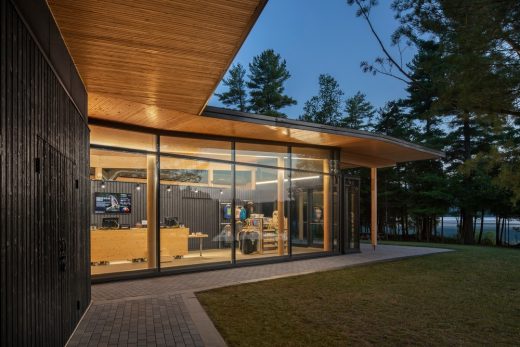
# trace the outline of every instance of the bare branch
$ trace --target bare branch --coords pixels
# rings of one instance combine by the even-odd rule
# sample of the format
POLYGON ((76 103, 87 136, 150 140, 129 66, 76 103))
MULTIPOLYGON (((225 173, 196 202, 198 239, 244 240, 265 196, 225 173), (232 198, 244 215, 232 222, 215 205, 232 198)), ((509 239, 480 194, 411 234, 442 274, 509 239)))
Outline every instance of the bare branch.
POLYGON ((355 0, 355 1, 359 8, 359 13, 364 17, 367 22, 372 33, 376 39, 383 52, 391 63, 396 66, 399 71, 408 79, 408 81, 403 78, 400 79, 406 83, 415 82, 414 78, 410 74, 404 70, 402 66, 398 64, 388 51, 377 33, 374 28, 370 19, 367 11, 361 4, 359 0, 355 0))

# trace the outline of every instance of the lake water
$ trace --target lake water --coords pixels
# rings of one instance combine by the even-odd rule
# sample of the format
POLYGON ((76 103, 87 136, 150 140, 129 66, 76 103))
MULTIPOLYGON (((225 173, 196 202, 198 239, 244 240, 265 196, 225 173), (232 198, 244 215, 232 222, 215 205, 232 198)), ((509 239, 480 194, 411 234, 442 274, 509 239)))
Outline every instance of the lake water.
MULTIPOLYGON (((509 240, 511 245, 520 243, 520 220, 516 219, 511 219, 509 223, 509 240)), ((457 217, 444 217, 444 237, 457 237, 457 217)), ((495 217, 484 217, 484 221, 483 232, 484 235, 488 232, 495 234, 496 226, 496 222, 495 217)), ((504 233, 504 241, 507 242, 507 223, 504 233)), ((477 227, 476 229, 478 234, 480 228, 480 219, 477 219, 477 227)), ((438 234, 440 235, 441 226, 439 221, 438 230, 438 234)))

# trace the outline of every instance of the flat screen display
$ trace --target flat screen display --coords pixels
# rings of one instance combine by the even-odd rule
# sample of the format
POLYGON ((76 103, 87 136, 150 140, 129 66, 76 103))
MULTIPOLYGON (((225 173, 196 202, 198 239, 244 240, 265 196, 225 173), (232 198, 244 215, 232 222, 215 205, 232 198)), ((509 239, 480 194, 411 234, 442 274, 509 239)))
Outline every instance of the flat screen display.
POLYGON ((127 214, 131 213, 132 207, 132 195, 128 193, 109 193, 99 192, 95 194, 95 214, 127 214))

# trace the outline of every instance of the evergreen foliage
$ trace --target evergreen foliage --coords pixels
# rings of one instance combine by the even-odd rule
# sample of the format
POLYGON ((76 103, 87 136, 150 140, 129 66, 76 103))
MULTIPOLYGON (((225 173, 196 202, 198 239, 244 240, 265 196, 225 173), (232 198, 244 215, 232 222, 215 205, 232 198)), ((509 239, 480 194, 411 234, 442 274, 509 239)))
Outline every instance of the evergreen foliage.
POLYGON ((253 60, 249 65, 250 74, 248 75, 249 79, 247 85, 250 91, 249 108, 251 111, 259 114, 286 118, 287 116, 279 111, 284 107, 297 104, 296 100, 284 94, 284 84, 290 77, 286 62, 279 54, 275 53, 273 49, 268 49, 253 58, 253 60))
POLYGON ((366 99, 366 95, 359 91, 354 95, 346 99, 345 104, 345 114, 344 118, 340 121, 340 125, 347 128, 354 129, 358 129, 369 130, 372 126, 372 120, 375 114, 375 110, 371 103, 366 99))
POLYGON ((408 223, 415 227, 418 239, 428 239, 437 235, 438 217, 451 210, 460 220, 458 239, 465 243, 482 242, 482 223, 479 231, 475 222, 487 213, 493 213, 497 219, 495 244, 503 244, 505 219, 520 215, 520 2, 507 0, 394 0, 392 6, 401 25, 391 38, 398 51, 396 57, 383 43, 372 22, 369 11, 378 4, 376 0, 348 0, 349 4, 357 7, 357 15, 365 20, 381 48, 382 57, 377 57, 373 63, 362 62, 361 67, 366 72, 391 76, 406 83, 408 94, 407 99, 388 103, 372 127, 376 131, 445 151, 447 155, 444 161, 430 161, 414 162, 380 170, 379 190, 380 206, 385 212, 380 218, 381 231, 400 229, 402 238, 408 236, 408 223), (415 46, 417 53, 409 64, 401 63, 402 43, 415 46))
POLYGON ((247 101, 247 89, 245 77, 246 75, 246 71, 242 65, 238 63, 229 70, 229 76, 223 80, 223 84, 229 89, 227 91, 220 94, 216 94, 218 97, 220 102, 227 106, 230 106, 240 111, 244 112, 248 110, 247 101))
POLYGON ((331 75, 325 74, 319 75, 319 91, 318 95, 314 96, 305 103, 303 113, 299 118, 300 120, 333 126, 337 126, 342 115, 341 108, 343 92, 340 88, 339 84, 331 75))

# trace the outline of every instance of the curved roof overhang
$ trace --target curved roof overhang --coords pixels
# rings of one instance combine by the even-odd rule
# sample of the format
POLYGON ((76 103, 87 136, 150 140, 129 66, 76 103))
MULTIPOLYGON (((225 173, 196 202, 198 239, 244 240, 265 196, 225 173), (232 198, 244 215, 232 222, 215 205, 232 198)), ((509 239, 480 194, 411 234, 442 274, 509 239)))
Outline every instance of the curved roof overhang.
MULTIPOLYGON (((214 107, 207 107, 202 115, 205 117, 222 121, 231 122, 226 125, 234 129, 238 126, 232 122, 249 123, 247 126, 242 125, 241 136, 251 138, 262 133, 262 138, 277 141, 335 147, 341 149, 340 161, 343 167, 387 167, 403 162, 441 158, 445 156, 443 152, 434 150, 389 136, 363 131, 329 126, 289 119, 252 114, 214 107)), ((203 123, 212 123, 205 119, 203 123)))
POLYGON ((48 0, 49 6, 75 64, 87 89, 89 119, 114 122, 154 129, 252 139, 258 139, 297 144, 328 146, 341 149, 341 162, 343 167, 383 167, 402 162, 443 157, 443 153, 393 138, 366 132, 326 126, 287 119, 276 118, 205 106, 210 98, 264 7, 268 0, 154 0, 146 1, 124 0, 108 1, 90 0, 74 1, 48 0))
POLYGON ((65 43, 87 89, 89 101, 89 115, 100 103, 112 113, 126 114, 125 102, 142 104, 152 108, 164 108, 197 115, 201 113, 263 9, 267 0, 115 0, 108 1, 94 0, 47 0, 65 43))

